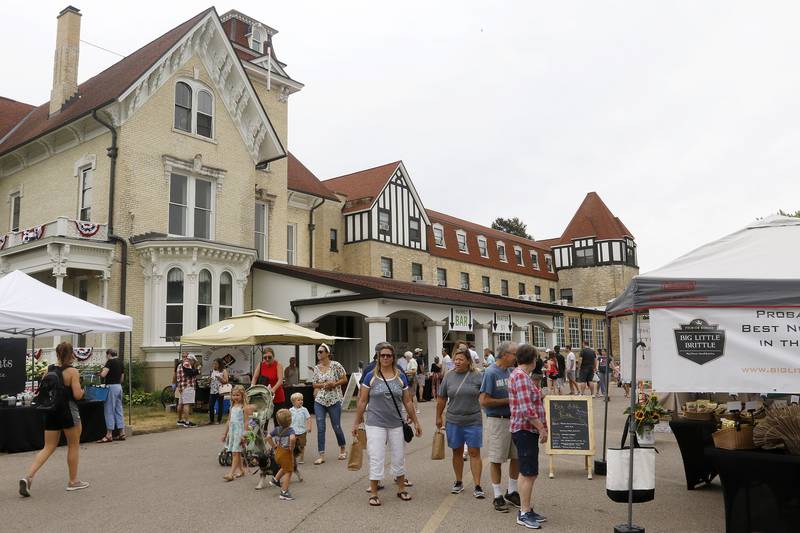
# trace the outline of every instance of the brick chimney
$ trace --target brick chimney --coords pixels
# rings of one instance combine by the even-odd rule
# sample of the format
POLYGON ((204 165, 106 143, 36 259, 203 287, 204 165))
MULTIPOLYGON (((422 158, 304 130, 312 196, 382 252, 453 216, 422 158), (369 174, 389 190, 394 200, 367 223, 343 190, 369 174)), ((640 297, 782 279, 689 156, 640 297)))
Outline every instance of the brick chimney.
POLYGON ((75 95, 79 89, 77 83, 80 36, 80 23, 81 15, 80 10, 72 6, 68 6, 59 13, 58 18, 56 45, 54 61, 54 71, 49 110, 50 116, 61 111, 63 104, 75 95))

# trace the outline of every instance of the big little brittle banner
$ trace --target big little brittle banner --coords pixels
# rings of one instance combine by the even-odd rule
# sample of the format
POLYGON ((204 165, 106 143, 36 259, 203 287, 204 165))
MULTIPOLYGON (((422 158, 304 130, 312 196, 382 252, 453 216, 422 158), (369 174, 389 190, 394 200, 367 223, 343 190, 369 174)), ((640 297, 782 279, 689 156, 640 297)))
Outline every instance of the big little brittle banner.
POLYGON ((650 328, 652 348, 652 378, 654 390, 675 392, 794 393, 800 391, 800 309, 726 309, 683 308, 679 309, 655 309, 650 312, 650 328))

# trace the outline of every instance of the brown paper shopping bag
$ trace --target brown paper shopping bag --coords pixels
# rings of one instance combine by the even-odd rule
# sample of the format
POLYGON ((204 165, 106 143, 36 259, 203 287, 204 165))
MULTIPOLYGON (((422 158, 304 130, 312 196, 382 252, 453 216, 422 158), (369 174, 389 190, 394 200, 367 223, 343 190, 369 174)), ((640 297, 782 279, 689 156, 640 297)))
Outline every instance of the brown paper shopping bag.
POLYGON ((445 457, 445 436, 442 430, 438 430, 433 434, 433 439, 431 457, 432 460, 443 460, 445 457))
POLYGON ((348 453, 348 462, 347 469, 353 471, 361 470, 363 463, 363 449, 359 439, 355 438, 350 442, 348 453))

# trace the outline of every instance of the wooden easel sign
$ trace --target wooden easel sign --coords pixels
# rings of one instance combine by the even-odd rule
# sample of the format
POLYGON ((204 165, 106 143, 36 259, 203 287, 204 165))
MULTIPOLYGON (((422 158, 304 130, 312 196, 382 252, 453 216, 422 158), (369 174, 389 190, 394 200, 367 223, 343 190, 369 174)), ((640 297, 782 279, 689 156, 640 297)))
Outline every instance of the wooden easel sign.
POLYGON ((585 464, 588 479, 592 479, 592 460, 595 452, 594 445, 594 430, 592 404, 592 398, 588 396, 545 396, 545 403, 546 416, 549 430, 546 453, 549 457, 549 478, 554 478, 554 455, 585 455, 585 464))

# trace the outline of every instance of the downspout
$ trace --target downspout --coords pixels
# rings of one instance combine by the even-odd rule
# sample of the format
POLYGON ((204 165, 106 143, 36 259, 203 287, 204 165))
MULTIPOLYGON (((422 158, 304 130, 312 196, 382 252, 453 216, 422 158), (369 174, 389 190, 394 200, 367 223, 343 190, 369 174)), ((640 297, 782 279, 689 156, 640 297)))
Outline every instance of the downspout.
MULTIPOLYGON (((97 113, 97 110, 92 110, 92 117, 99 123, 104 126, 110 131, 112 140, 111 145, 107 150, 107 155, 110 159, 109 182, 108 216, 107 220, 108 239, 112 242, 121 244, 121 269, 120 300, 120 314, 126 314, 127 270, 128 254, 127 241, 114 233, 114 202, 115 188, 116 168, 118 153, 118 139, 116 129, 109 123, 100 118, 97 113)), ((123 331, 119 335, 119 348, 118 353, 124 354, 125 350, 125 336, 123 331)))
POLYGON ((308 231, 309 229, 309 268, 314 268, 313 255, 314 241, 313 241, 315 226, 313 219, 314 211, 325 203, 326 199, 322 198, 320 203, 316 204, 310 209, 309 216, 308 231))
MULTIPOLYGON (((299 314, 297 310, 293 301, 290 301, 290 307, 291 311, 294 316, 295 322, 296 324, 299 323, 299 314)), ((294 352, 295 362, 299 365, 299 345, 294 345, 294 352)))

